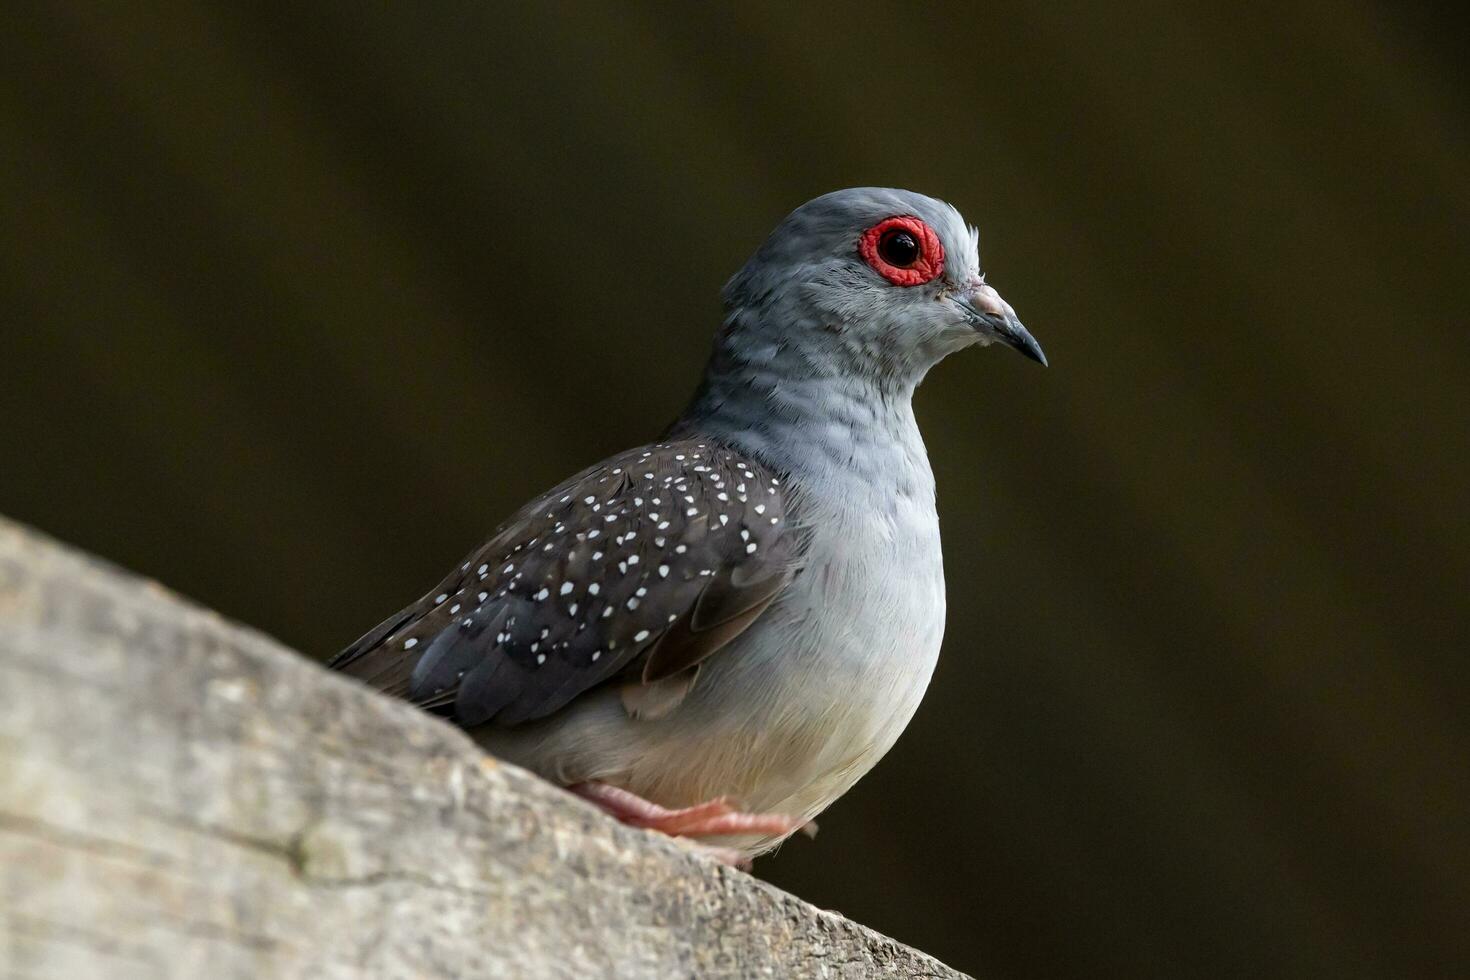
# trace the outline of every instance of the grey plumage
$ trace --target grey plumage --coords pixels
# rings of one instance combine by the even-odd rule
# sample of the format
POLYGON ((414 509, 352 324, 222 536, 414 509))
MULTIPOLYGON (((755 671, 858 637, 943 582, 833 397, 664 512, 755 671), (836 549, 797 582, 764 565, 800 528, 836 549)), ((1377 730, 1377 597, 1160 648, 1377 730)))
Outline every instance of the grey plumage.
MULTIPOLYGON (((371 631, 333 660, 332 666, 452 718, 497 753, 563 783, 600 779, 672 808, 731 794, 753 808, 811 818, 839 796, 886 752, 911 717, 931 675, 943 633, 945 597, 932 474, 911 408, 912 391, 936 362, 962 347, 1000 341, 1044 362, 1039 347, 980 274, 976 234, 950 205, 911 192, 860 187, 819 197, 790 214, 725 287, 726 317, 696 396, 660 443, 612 457, 528 504, 425 597, 371 631)), ((727 841, 753 855, 778 838, 758 836, 727 841)))

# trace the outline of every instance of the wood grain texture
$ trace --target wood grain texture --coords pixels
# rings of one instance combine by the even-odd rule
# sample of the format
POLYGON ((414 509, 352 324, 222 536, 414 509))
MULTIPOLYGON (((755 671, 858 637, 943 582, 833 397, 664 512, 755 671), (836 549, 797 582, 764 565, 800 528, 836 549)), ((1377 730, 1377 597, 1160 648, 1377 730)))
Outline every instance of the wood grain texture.
POLYGON ((0 520, 0 976, 7 978, 303 977, 954 977, 960 975, 916 951, 649 834, 628 830, 536 778, 483 756, 461 733, 420 712, 332 675, 263 636, 188 604, 167 592, 0 520))

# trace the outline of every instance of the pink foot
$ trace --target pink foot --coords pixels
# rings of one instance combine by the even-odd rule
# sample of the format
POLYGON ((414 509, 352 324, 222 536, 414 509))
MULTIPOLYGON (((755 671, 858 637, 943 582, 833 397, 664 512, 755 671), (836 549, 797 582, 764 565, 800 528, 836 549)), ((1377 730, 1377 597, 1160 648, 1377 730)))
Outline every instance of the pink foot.
MULTIPOLYGON (((729 798, 718 798, 682 809, 667 809, 626 790, 599 782, 584 782, 567 787, 569 791, 594 804, 627 825, 654 830, 676 837, 692 837, 749 834, 784 836, 807 826, 807 821, 781 814, 756 814, 740 812, 729 798)), ((748 867, 749 861, 737 850, 700 844, 702 850, 724 863, 748 867)))

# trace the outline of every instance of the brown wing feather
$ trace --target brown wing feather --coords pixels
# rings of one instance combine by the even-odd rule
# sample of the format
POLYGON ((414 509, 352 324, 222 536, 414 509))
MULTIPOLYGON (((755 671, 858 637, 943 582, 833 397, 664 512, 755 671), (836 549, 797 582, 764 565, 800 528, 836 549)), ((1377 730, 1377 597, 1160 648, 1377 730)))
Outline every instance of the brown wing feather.
POLYGON ((743 586, 732 583, 728 572, 709 584, 700 594, 693 606, 664 632, 648 653, 642 673, 643 682, 656 682, 694 666, 729 643, 759 617, 789 582, 795 571, 789 565, 770 569, 771 573, 743 586))
MULTIPOLYGON (((685 440, 631 450, 592 467, 527 505, 424 598, 382 623, 332 660, 330 666, 472 727, 492 720, 507 725, 544 716, 604 682, 657 684, 696 667, 745 629, 779 596, 799 563, 800 537, 791 526, 780 476, 754 459, 713 443, 685 440)), ((683 680, 669 690, 688 688, 683 680)))

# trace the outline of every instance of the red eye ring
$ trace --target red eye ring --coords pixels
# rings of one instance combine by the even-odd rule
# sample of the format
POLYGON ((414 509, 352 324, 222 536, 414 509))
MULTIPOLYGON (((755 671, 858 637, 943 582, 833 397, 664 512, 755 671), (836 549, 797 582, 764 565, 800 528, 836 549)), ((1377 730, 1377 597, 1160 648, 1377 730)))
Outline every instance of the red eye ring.
POLYGON ((876 271, 891 283, 901 286, 912 286, 929 282, 941 275, 944 267, 944 250, 936 234, 923 220, 911 215, 889 217, 867 229, 859 240, 858 249, 865 261, 876 271), (917 257, 911 262, 901 265, 896 264, 883 254, 885 242, 892 241, 895 234, 907 234, 918 247, 917 257))

